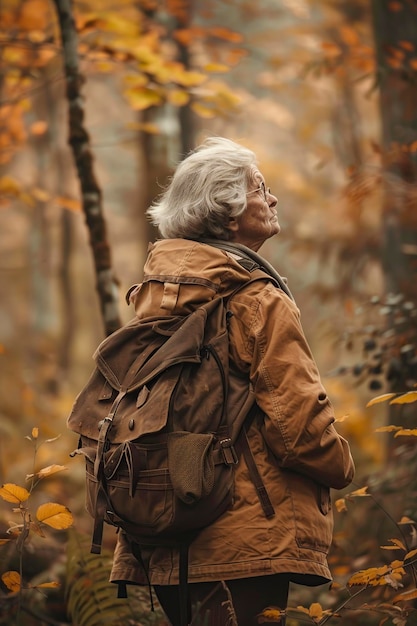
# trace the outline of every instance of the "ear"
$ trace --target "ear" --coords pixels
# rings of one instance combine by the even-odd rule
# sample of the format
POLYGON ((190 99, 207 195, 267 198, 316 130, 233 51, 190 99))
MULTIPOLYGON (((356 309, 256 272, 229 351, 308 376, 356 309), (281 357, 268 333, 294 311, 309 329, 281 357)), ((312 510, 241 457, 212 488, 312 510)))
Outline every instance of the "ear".
POLYGON ((233 232, 237 232, 239 230, 239 226, 238 221, 236 218, 232 217, 233 218, 229 218, 228 229, 229 230, 233 232))

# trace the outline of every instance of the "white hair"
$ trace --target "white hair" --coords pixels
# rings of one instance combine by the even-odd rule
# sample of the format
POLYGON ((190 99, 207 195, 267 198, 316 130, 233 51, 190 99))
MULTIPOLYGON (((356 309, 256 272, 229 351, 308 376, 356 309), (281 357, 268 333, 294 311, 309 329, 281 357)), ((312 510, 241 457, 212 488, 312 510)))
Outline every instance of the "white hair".
POLYGON ((193 151, 178 165, 169 185, 163 193, 149 208, 147 213, 153 224, 157 227, 164 238, 187 238, 191 239, 204 238, 229 239, 228 225, 230 218, 236 218, 246 210, 248 185, 253 178, 253 172, 256 166, 256 156, 252 151, 230 140, 219 137, 212 137, 207 139, 193 151))

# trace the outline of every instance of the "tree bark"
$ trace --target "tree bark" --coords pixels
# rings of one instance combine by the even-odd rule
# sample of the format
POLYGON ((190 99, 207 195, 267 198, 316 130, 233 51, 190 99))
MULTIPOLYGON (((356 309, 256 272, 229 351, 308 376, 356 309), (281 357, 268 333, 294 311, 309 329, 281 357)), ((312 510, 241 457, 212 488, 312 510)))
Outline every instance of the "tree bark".
POLYGON ((80 183, 82 199, 82 205, 88 229, 95 267, 97 281, 96 285, 98 293, 105 332, 107 336, 121 326, 119 311, 117 282, 113 274, 110 249, 107 237, 105 220, 102 207, 102 194, 95 175, 89 135, 84 125, 84 102, 81 90, 85 79, 79 71, 78 52, 77 47, 78 41, 72 9, 71 0, 54 0, 61 32, 69 113, 69 137, 68 141, 71 147, 80 183))
POLYGON ((417 3, 413 1, 404 1, 400 3, 393 3, 388 0, 373 0, 372 5, 378 82, 380 101, 384 181, 383 220, 384 237, 382 253, 388 291, 395 293, 403 292, 406 297, 414 300, 417 296, 417 194, 415 184, 417 180, 417 76, 414 62, 417 45, 417 3))

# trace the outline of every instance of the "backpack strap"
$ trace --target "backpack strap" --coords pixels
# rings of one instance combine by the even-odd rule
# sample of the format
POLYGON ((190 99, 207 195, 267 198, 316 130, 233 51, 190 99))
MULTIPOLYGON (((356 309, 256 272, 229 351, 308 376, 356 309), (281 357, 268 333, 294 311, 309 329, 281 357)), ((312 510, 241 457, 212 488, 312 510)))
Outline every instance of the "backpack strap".
POLYGON ((234 243, 227 241, 211 239, 198 239, 201 243, 215 247, 223 250, 237 256, 237 261, 246 269, 252 273, 255 269, 259 269, 270 276, 284 293, 294 301, 294 298, 286 283, 286 280, 282 277, 280 275, 270 263, 260 255, 243 244, 234 243))
POLYGON ((235 444, 236 450, 239 457, 243 456, 247 466, 251 480, 255 488, 259 500, 266 518, 269 519, 275 516, 275 511, 259 471, 254 457, 250 447, 247 435, 247 429, 251 424, 259 410, 256 402, 252 407, 242 427, 235 444))

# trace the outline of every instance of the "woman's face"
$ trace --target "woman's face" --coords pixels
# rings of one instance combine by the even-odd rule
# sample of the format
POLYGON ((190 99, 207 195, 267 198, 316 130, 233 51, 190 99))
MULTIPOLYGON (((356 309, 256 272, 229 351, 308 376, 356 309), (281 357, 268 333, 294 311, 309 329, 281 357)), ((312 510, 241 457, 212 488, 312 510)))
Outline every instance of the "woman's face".
POLYGON ((254 168, 252 173, 251 180, 247 194, 247 208, 238 218, 231 218, 229 224, 230 236, 230 240, 244 245, 255 251, 257 251, 267 239, 279 233, 280 227, 278 220, 276 208, 277 204, 277 198, 269 192, 265 185, 265 181, 263 176, 258 169, 254 168))

